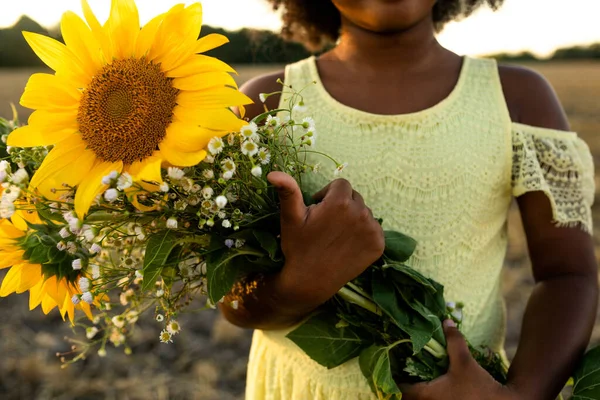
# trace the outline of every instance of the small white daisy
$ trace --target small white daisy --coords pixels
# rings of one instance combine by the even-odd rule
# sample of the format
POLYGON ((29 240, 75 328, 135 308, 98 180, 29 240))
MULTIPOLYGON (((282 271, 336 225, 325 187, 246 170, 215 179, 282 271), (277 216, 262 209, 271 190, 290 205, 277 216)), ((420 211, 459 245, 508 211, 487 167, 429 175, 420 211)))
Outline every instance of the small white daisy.
POLYGON ((169 229, 177 229, 178 227, 178 221, 176 218, 172 217, 166 221, 166 227, 169 229))
POLYGON ((117 327, 118 328, 122 328, 125 324, 125 318, 121 315, 117 315, 119 316, 114 316, 111 321, 112 321, 113 325, 117 327))
POLYGON ((117 182, 117 186, 116 186, 118 190, 122 191, 131 187, 133 183, 133 180, 131 175, 125 172, 126 173, 121 174, 118 179, 117 182))
POLYGON ((72 261, 72 266, 73 270, 81 270, 82 268, 82 260, 80 259, 76 259, 72 261))
POLYGON ((243 142, 241 146, 241 150, 244 155, 249 156, 253 156, 258 153, 259 148, 257 144, 250 140, 246 140, 248 141, 243 142))
POLYGON ((89 291, 90 287, 90 283, 89 279, 85 278, 86 277, 81 277, 78 282, 80 290, 83 292, 85 292, 89 291))
POLYGON ((104 198, 107 202, 111 203, 115 201, 116 201, 119 196, 119 194, 117 190, 113 188, 109 188, 104 194, 104 198))
POLYGON ((155 319, 156 319, 157 322, 161 322, 164 321, 164 316, 161 314, 157 314, 155 319))
POLYGON ((228 180, 232 178, 233 176, 233 172, 231 171, 227 171, 222 174, 222 177, 224 180, 228 180))
POLYGON ((208 187, 204 187, 201 191, 203 197, 208 200, 209 199, 214 195, 214 190, 210 187, 206 186, 208 187))
POLYGON ((209 169, 207 169, 203 171, 202 174, 205 179, 213 179, 214 177, 214 171, 209 169))
POLYGON ((281 125, 281 122, 279 117, 270 115, 267 117, 266 124, 268 126, 273 127, 273 128, 278 126, 281 125))
POLYGON ((168 330, 162 330, 159 337, 160 338, 160 342, 165 343, 172 343, 172 334, 167 331, 168 330))
POLYGON ((348 163, 346 161, 345 163, 338 165, 336 169, 334 171, 334 176, 339 176, 344 169, 348 166, 348 163))
POLYGON ((168 167, 167 173, 170 178, 174 180, 181 180, 185 175, 184 171, 182 169, 175 167, 168 167))
POLYGON ((307 111, 307 108, 303 100, 301 100, 298 104, 294 105, 293 110, 294 111, 299 113, 303 113, 307 111))
POLYGON ((269 163, 271 159, 271 156, 269 150, 263 147, 264 148, 260 148, 258 152, 258 160, 259 158, 261 164, 265 165, 269 163))
POLYGON ((214 137, 209 141, 208 146, 209 152, 213 155, 215 155, 221 153, 224 148, 224 144, 223 140, 219 137, 214 137))
POLYGON ((94 300, 92 295, 91 292, 84 292, 81 297, 82 300, 89 304, 92 304, 94 300))
POLYGON ((180 324, 175 320, 171 320, 167 325, 166 328, 168 332, 172 335, 178 334, 181 330, 180 324))
POLYGON ((260 138, 259 137, 257 133, 258 129, 258 127, 255 122, 250 122, 250 123, 241 128, 240 133, 245 140, 256 141, 260 138))
POLYGON ((215 200, 216 205, 221 209, 223 208, 227 205, 228 201, 226 197, 222 195, 219 195, 215 200))
POLYGON ((314 129, 315 123, 314 119, 311 117, 306 117, 302 120, 301 124, 304 129, 308 131, 309 130, 314 129))
POLYGON ((235 173, 236 169, 236 165, 232 158, 226 158, 225 159, 221 161, 221 164, 223 171, 234 173, 235 173))
POLYGON ((29 179, 29 175, 25 169, 22 168, 18 170, 13 174, 11 179, 13 183, 19 184, 24 182, 29 179))
POLYGON ((209 155, 208 155, 204 158, 203 162, 208 163, 214 163, 215 160, 213 156, 209 155))
POLYGON ((81 299, 79 295, 75 294, 75 296, 74 294, 71 300, 74 305, 76 305, 80 303, 81 299))
POLYGON ((71 232, 67 229, 63 227, 59 232, 60 237, 63 238, 63 239, 68 237, 71 236, 71 232))
POLYGON ((226 219, 222 221, 222 226, 225 228, 230 228, 232 226, 230 221, 226 219))
POLYGON ((99 331, 97 327, 90 327, 86 328, 86 338, 90 340, 94 338, 95 336, 99 331))

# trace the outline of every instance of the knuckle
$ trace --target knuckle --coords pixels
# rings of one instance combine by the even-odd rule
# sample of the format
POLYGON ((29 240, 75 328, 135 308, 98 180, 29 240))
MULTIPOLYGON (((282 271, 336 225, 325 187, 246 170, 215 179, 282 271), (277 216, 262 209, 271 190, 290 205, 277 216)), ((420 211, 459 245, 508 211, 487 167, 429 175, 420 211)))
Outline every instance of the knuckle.
POLYGON ((336 186, 340 186, 344 187, 348 186, 351 187, 351 185, 349 181, 343 178, 338 178, 333 181, 333 182, 336 186))

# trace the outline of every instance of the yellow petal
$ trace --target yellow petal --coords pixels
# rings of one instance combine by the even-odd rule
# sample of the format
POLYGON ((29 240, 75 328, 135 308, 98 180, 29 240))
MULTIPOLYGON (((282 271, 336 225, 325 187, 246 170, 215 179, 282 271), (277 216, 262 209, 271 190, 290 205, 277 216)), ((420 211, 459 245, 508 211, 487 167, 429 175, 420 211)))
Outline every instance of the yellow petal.
POLYGON ((16 225, 9 220, 4 219, 0 220, 0 237, 5 238, 18 238, 24 236, 25 234, 24 230, 20 230, 16 225))
POLYGON ((28 208, 24 207, 24 208, 16 211, 11 218, 11 221, 16 228, 24 232, 28 230, 27 222, 34 224, 40 224, 42 223, 37 213, 34 209, 35 206, 31 206, 28 208))
POLYGON ((103 192, 108 186, 102 183, 102 178, 113 171, 121 172, 123 168, 123 164, 121 161, 115 162, 102 162, 98 160, 96 164, 86 176, 86 179, 81 183, 77 189, 74 202, 75 204, 75 210, 79 218, 82 219, 88 211, 96 196, 103 192))
POLYGON ((19 284, 17 288, 17 293, 22 293, 30 289, 34 286, 41 280, 43 280, 43 276, 41 272, 41 268, 40 265, 30 264, 23 264, 21 274, 21 278, 19 284))
POLYGON ((70 137, 58 143, 49 153, 45 158, 43 162, 34 175, 31 180, 30 185, 33 188, 38 187, 44 180, 49 178, 57 171, 68 165, 73 165, 72 163, 85 151, 86 145, 78 134, 75 134, 70 137))
POLYGON ((135 46, 140 29, 139 16, 135 2, 132 0, 112 0, 110 14, 105 26, 105 30, 111 40, 114 53, 114 57, 123 59, 133 57, 135 53, 135 46))
POLYGON ((224 108, 220 109, 202 110, 177 106, 174 110, 175 117, 180 121, 190 124, 195 124, 208 129, 231 132, 237 132, 244 126, 248 124, 246 121, 242 120, 234 114, 231 110, 224 108))
POLYGON ((183 77, 205 72, 212 72, 219 71, 237 74, 235 70, 230 66, 222 61, 210 56, 202 55, 193 55, 178 67, 165 72, 165 75, 172 78, 183 77))
POLYGON ((10 133, 7 143, 11 146, 22 147, 46 146, 53 145, 66 139, 77 132, 75 128, 58 131, 45 131, 33 125, 26 125, 21 127, 10 133))
POLYGON ((57 305, 53 298, 47 295, 43 295, 41 303, 42 307, 42 311, 46 314, 48 314, 53 309, 58 306, 57 305))
POLYGON ((71 11, 68 11, 63 14, 61 22, 61 32, 66 45, 74 54, 80 62, 87 74, 94 75, 103 65, 100 46, 90 29, 80 17, 71 11))
POLYGON ((241 92, 235 89, 227 87, 222 87, 201 91, 184 91, 179 93, 177 97, 177 104, 187 108, 193 108, 199 110, 227 108, 225 107, 252 104, 253 102, 250 98, 241 92))
POLYGON ((30 77, 20 101, 21 106, 33 109, 75 109, 79 107, 79 103, 81 96, 81 92, 58 76, 49 74, 37 73, 30 77))
POLYGON ((223 136, 219 132, 198 127, 194 125, 186 124, 175 120, 166 130, 166 136, 164 140, 168 146, 178 151, 185 152, 194 152, 205 149, 211 139, 216 136, 223 136))
POLYGON ((135 162, 126 168, 127 172, 132 176, 135 181, 141 181, 162 183, 161 166, 162 160, 158 154, 147 158, 141 161, 135 162))
POLYGON ((25 39, 36 54, 43 62, 60 75, 72 81, 75 87, 85 87, 91 80, 91 76, 86 74, 78 60, 66 46, 56 40, 39 34, 28 32, 23 32, 25 39))
POLYGON ((89 320, 93 320, 93 316, 92 314, 90 305, 84 302, 81 302, 78 306, 85 314, 89 320))
POLYGON ((31 288, 30 289, 29 305, 29 309, 32 310, 36 308, 42 301, 43 297, 43 290, 44 282, 45 281, 41 280, 31 288))
POLYGON ((20 282, 22 267, 23 269, 23 264, 16 264, 10 268, 4 279, 0 288, 0 297, 5 297, 11 294, 16 292, 20 282))
POLYGON ((237 84, 233 78, 226 72, 217 71, 215 72, 209 72, 173 79, 173 85, 174 87, 181 90, 192 91, 197 91, 217 87, 230 86, 237 89, 237 84))
POLYGON ((221 46, 227 43, 229 43, 229 39, 225 36, 217 33, 212 33, 201 38, 197 40, 195 48, 193 53, 202 53, 213 49, 221 46))
POLYGON ((28 120, 28 125, 35 125, 36 128, 51 131, 58 131, 71 128, 78 129, 79 124, 77 122, 78 109, 70 108, 71 109, 53 110, 52 111, 46 110, 37 110, 32 113, 28 120))
POLYGON ((163 141, 159 146, 161 153, 165 158, 168 162, 174 166, 184 167, 197 165, 199 163, 205 158, 207 154, 205 150, 201 150, 196 152, 183 152, 179 151, 163 141))
POLYGON ((134 58, 140 58, 146 56, 151 47, 154 40, 162 22, 166 14, 160 14, 147 23, 141 30, 138 36, 135 49, 135 53, 134 58))
POLYGON ((200 33, 202 22, 202 7, 200 3, 195 3, 186 8, 175 6, 167 13, 161 25, 157 34, 153 45, 149 53, 149 59, 161 64, 162 71, 167 71, 177 66, 192 54, 197 39, 200 33))
POLYGON ((112 61, 113 57, 112 45, 104 30, 95 16, 92 11, 87 1, 88 0, 82 0, 81 2, 84 16, 93 34, 97 41, 101 46, 104 56, 104 62, 108 62, 112 61))
POLYGON ((12 266, 23 261, 22 257, 24 252, 20 251, 21 252, 14 252, 9 254, 1 252, 0 253, 0 269, 4 269, 12 266))

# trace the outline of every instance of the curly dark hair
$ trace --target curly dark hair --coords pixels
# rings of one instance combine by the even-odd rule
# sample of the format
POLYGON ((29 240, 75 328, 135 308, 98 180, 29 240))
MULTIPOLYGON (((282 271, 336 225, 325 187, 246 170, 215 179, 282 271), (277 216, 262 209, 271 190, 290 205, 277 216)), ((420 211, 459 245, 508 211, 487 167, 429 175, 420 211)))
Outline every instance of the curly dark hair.
MULTIPOLYGON (((308 48, 312 50, 322 49, 325 45, 333 43, 338 39, 341 25, 341 20, 339 12, 330 0, 266 0, 272 4, 275 10, 282 10, 283 27, 282 32, 283 36, 289 39, 301 42, 308 48)), ((435 29, 439 32, 447 22, 466 17, 482 5, 487 4, 494 10, 500 7, 504 0, 438 0, 433 9, 433 20, 435 29)))

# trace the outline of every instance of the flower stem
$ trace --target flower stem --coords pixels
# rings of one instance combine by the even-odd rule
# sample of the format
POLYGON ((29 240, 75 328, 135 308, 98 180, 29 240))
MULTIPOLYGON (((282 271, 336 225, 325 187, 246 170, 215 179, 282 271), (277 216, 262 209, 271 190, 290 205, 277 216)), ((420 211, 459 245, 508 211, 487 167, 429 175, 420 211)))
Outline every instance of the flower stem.
POLYGON ((343 299, 353 304, 355 304, 377 315, 381 316, 382 312, 375 303, 366 298, 351 290, 346 287, 342 287, 338 292, 338 295, 343 299))

